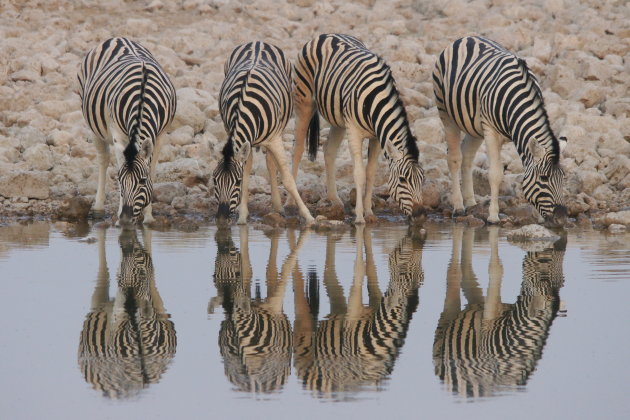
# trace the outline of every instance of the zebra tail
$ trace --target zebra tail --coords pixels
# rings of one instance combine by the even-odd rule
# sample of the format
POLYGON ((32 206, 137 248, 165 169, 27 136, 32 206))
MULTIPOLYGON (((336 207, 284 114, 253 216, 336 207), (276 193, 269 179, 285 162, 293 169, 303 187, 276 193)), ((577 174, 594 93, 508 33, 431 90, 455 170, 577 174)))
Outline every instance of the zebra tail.
POLYGON ((320 129, 319 124, 319 116, 317 110, 316 110, 313 115, 309 124, 307 132, 308 151, 309 161, 315 161, 317 154, 319 143, 319 133, 320 129))

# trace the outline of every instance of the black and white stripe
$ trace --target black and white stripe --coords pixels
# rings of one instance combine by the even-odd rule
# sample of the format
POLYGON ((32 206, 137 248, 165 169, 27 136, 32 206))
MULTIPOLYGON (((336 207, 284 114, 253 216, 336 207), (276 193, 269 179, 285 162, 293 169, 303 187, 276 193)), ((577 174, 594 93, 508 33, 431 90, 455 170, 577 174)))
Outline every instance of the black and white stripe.
POLYGON ((415 138, 411 132, 404 107, 400 99, 389 67, 381 58, 367 49, 364 44, 352 36, 326 33, 307 43, 298 55, 296 67, 296 128, 292 175, 297 176, 299 162, 303 153, 305 140, 307 136, 311 160, 315 159, 319 138, 319 113, 332 125, 324 148, 328 198, 336 204, 343 205, 337 194, 335 167, 335 159, 339 144, 348 129, 349 144, 354 166, 354 180, 357 188, 356 213, 356 223, 364 223, 366 217, 373 220, 372 203, 372 193, 378 156, 383 149, 389 165, 388 185, 390 194, 406 215, 417 217, 423 213, 421 185, 424 177, 419 161, 419 153, 415 138), (364 138, 370 138, 367 167, 363 165, 362 146, 364 138))
POLYGON ((117 161, 120 196, 118 219, 121 224, 131 224, 136 222, 141 212, 144 216, 144 223, 150 223, 153 219, 151 212, 152 190, 152 180, 157 162, 160 135, 172 120, 176 110, 176 94, 173 85, 163 70, 148 50, 136 42, 123 38, 111 38, 90 51, 83 60, 78 75, 84 117, 95 136, 99 162, 99 178, 94 210, 99 212, 104 210, 106 172, 109 162, 109 146, 113 145, 117 161))
POLYGON ((418 305, 418 288, 423 284, 422 259, 422 238, 411 233, 403 239, 389 257, 390 278, 387 290, 383 294, 379 289, 373 257, 370 231, 359 227, 356 238, 357 247, 353 282, 350 286, 347 299, 336 275, 335 260, 336 237, 328 237, 323 282, 330 301, 331 313, 318 321, 319 301, 319 280, 316 272, 309 273, 306 286, 300 276, 295 278, 294 289, 296 306, 295 337, 295 365, 298 377, 304 388, 314 392, 319 396, 334 397, 343 392, 355 392, 367 387, 379 387, 390 375, 404 342, 412 316, 418 305), (367 276, 368 306, 363 305, 362 291, 364 276, 367 276), (365 244, 365 261, 363 256, 365 244))
POLYGON ((484 138, 486 142, 490 166, 489 175, 491 198, 488 222, 498 223, 498 197, 503 171, 500 154, 502 143, 510 139, 515 145, 524 165, 523 193, 526 198, 549 223, 562 226, 566 219, 566 209, 563 205, 563 172, 559 164, 561 150, 566 143, 566 138, 557 139, 551 129, 539 84, 535 76, 528 68, 525 61, 511 53, 496 42, 477 36, 460 38, 441 53, 436 63, 433 75, 434 91, 440 116, 445 128, 448 151, 448 161, 452 183, 452 198, 455 214, 464 213, 464 206, 469 207, 476 204, 472 182, 472 164, 475 153, 484 138), (466 135, 462 143, 459 136, 462 130, 466 135), (460 169, 463 184, 460 190, 460 169))
POLYGON ((105 234, 103 229, 97 232, 99 247, 99 267, 95 291, 92 297, 92 304, 81 331, 78 356, 80 368, 86 381, 105 396, 112 398, 131 398, 150 384, 158 382, 175 355, 177 341, 174 325, 165 310, 155 284, 154 271, 150 250, 150 238, 145 237, 145 248, 138 242, 135 231, 124 231, 119 239, 122 254, 121 263, 118 273, 118 290, 114 298, 109 297, 109 276, 105 255, 105 234))
POLYGON ((488 290, 485 298, 472 269, 472 246, 475 232, 469 228, 463 235, 461 229, 457 229, 454 233, 452 258, 447 273, 447 289, 444 307, 435 334, 433 357, 436 375, 440 378, 448 390, 463 397, 481 397, 490 396, 509 390, 513 391, 525 386, 541 358, 552 323, 560 309, 559 289, 563 286, 564 280, 562 268, 566 241, 560 240, 552 247, 539 251, 528 251, 522 264, 523 278, 519 295, 513 304, 502 304, 500 294, 503 270, 498 254, 498 231, 490 233, 491 252, 489 272, 490 276, 488 290), (461 310, 460 289, 467 300, 465 308, 461 310), (461 261, 459 255, 461 243, 461 261))
POLYGON ((292 113, 293 107, 292 93, 291 66, 281 50, 273 45, 258 41, 241 45, 234 50, 225 65, 225 79, 221 87, 219 100, 222 119, 229 138, 223 150, 223 157, 214 172, 215 195, 219 202, 217 217, 225 220, 238 205, 239 211, 238 224, 245 224, 247 220, 248 182, 252 164, 252 146, 264 146, 267 151, 267 165, 270 175, 273 208, 277 211, 283 211, 277 184, 277 170, 281 173, 283 183, 288 192, 298 205, 300 213, 310 225, 314 220, 299 196, 295 182, 288 168, 282 138, 282 134, 292 113))

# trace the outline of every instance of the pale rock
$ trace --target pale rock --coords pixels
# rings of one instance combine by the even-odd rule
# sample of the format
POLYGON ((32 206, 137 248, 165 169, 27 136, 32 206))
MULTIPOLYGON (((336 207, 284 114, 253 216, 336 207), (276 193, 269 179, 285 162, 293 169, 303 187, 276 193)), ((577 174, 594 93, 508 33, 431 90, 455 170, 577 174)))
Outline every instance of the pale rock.
POLYGON ((175 197, 181 197, 186 195, 186 187, 180 182, 165 182, 154 184, 154 196, 156 201, 169 204, 172 202, 175 197))
POLYGON ((611 212, 604 215, 599 221, 606 226, 613 224, 617 224, 627 226, 625 227, 630 227, 630 210, 626 210, 622 211, 616 212, 611 212))
POLYGON ((526 225, 518 229, 508 232, 506 236, 507 236, 508 241, 516 242, 523 241, 550 241, 554 242, 560 238, 559 236, 550 231, 546 228, 542 226, 535 224, 529 224, 531 225, 526 225))
POLYGON ((169 133, 167 141, 171 144, 177 146, 182 146, 191 144, 193 142, 194 132, 191 126, 186 125, 178 128, 169 133))
POLYGON ((620 233, 624 233, 627 231, 627 227, 625 225, 617 224, 612 224, 608 226, 608 228, 609 232, 615 234, 620 233))
POLYGON ((606 89, 603 89, 593 83, 585 83, 578 89, 575 92, 572 96, 577 100, 583 103, 585 107, 590 108, 598 105, 603 102, 606 98, 606 89))
POLYGON ((145 34, 153 31, 158 30, 158 25, 150 19, 142 18, 128 18, 125 23, 126 30, 130 36, 135 37, 139 37, 145 34))
POLYGON ((607 186, 609 185, 601 185, 595 189, 592 193, 591 196, 596 199, 600 201, 609 201, 613 198, 614 194, 612 190, 607 186))
POLYGON ((6 198, 22 197, 25 196, 29 198, 42 199, 47 199, 50 194, 50 189, 48 183, 48 175, 46 172, 32 171, 27 172, 15 172, 4 175, 0 177, 0 195, 6 198))
POLYGON ((25 150, 23 154, 23 158, 31 170, 42 171, 46 171, 52 168, 54 164, 54 160, 51 152, 49 147, 45 144, 38 144, 25 150))
POLYGON ((202 111, 192 102, 178 102, 175 116, 173 121, 168 129, 171 132, 182 126, 189 126, 193 129, 193 133, 196 134, 202 131, 206 122, 206 117, 202 111))
POLYGON ((445 144, 443 125, 438 117, 431 118, 416 119, 412 125, 412 130, 416 137, 421 142, 425 142, 431 144, 445 144))

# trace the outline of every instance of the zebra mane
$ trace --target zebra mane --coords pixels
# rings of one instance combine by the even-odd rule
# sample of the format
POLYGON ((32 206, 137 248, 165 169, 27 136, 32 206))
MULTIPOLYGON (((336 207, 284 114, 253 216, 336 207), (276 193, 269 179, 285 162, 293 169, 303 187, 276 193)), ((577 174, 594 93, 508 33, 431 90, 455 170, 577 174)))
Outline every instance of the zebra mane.
POLYGON ((535 92, 536 97, 540 102, 540 107, 550 135, 552 140, 551 142, 552 150, 552 162, 555 164, 559 164, 560 150, 559 142, 552 130, 549 122, 549 118, 545 108, 543 95, 538 81, 529 68, 525 60, 519 57, 516 57, 519 66, 523 72, 526 82, 530 83, 535 92))
POLYGON ((140 86, 140 93, 138 101, 135 120, 136 122, 129 134, 129 142, 123 153, 127 163, 132 163, 135 159, 140 149, 140 145, 138 139, 142 122, 142 114, 144 102, 145 90, 148 75, 144 60, 142 63, 142 82, 140 86))
POLYGON ((223 159, 222 163, 224 171, 225 170, 227 170, 230 166, 234 157, 234 153, 233 140, 231 136, 230 136, 227 141, 223 149, 222 150, 223 159))

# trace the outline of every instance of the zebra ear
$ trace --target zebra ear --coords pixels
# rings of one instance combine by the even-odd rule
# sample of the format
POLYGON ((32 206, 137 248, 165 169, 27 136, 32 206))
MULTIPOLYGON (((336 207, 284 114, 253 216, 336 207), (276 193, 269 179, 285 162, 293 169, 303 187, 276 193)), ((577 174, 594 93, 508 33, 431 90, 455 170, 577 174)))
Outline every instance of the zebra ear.
POLYGON ((399 160, 403 158, 403 153, 390 141, 386 141, 385 144, 385 152, 389 159, 395 161, 399 160))
POLYGON ((531 154, 535 160, 538 160, 543 158, 545 154, 545 150, 543 146, 540 145, 536 137, 531 137, 528 142, 528 147, 531 154))
POLYGON ((559 144, 560 153, 562 154, 562 153, 565 148, 567 144, 567 138, 563 136, 562 136, 558 138, 559 144))
POLYGON ((241 146, 235 153, 234 157, 236 161, 242 163, 243 165, 248 158, 250 154, 251 150, 251 146, 249 142, 244 142, 241 146))
POLYGON ((142 158, 147 159, 152 156, 153 151, 154 147, 153 142, 148 139, 144 141, 140 147, 139 153, 142 158))

